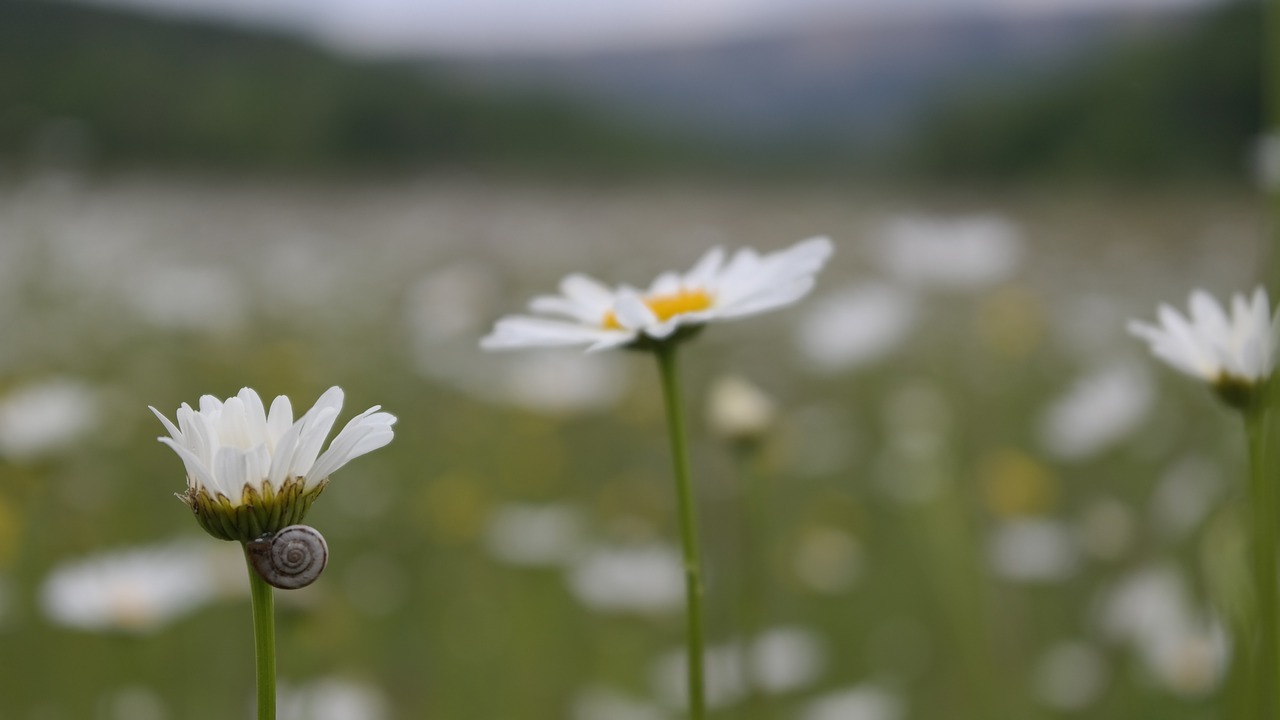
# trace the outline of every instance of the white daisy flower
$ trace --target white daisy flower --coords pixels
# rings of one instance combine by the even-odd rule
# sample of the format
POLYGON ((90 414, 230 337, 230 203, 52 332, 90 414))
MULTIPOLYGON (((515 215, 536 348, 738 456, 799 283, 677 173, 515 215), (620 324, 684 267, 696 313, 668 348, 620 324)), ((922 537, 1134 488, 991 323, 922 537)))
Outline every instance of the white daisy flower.
POLYGON ((83 630, 139 632, 152 631, 197 609, 214 599, 220 590, 217 560, 211 551, 184 541, 103 553, 55 568, 42 583, 39 602, 46 615, 59 624, 83 630))
POLYGON ((323 453, 319 452, 343 405, 343 390, 333 386, 295 423, 289 398, 280 396, 274 399, 268 415, 256 391, 246 388, 224 402, 208 395, 201 397, 198 411, 185 403, 177 410, 177 426, 153 407, 151 408, 171 435, 158 439, 176 451, 187 468, 187 492, 179 497, 191 507, 204 528, 218 538, 246 541, 300 521, 331 475, 353 459, 390 443, 396 418, 374 406, 349 421, 323 453))
POLYGON ((1231 300, 1230 315, 1208 292, 1198 289, 1191 292, 1189 319, 1165 303, 1158 310, 1159 325, 1131 321, 1129 331, 1148 342, 1153 354, 1181 372, 1208 382, 1221 392, 1234 395, 1233 390, 1248 390, 1271 375, 1274 368, 1276 334, 1266 290, 1259 285, 1249 299, 1238 293, 1231 300))
POLYGON ((707 423, 715 434, 732 443, 749 445, 763 439, 775 424, 777 417, 777 410, 772 399, 759 388, 742 377, 736 376, 723 376, 713 383, 708 394, 707 405, 707 423))
POLYGON ((696 328, 712 321, 746 317, 795 303, 813 288, 814 277, 834 251, 830 239, 817 236, 775 253, 761 255, 749 248, 740 249, 729 258, 721 247, 711 249, 687 273, 663 272, 644 292, 625 285, 613 289, 585 275, 571 274, 560 283, 560 295, 535 297, 530 304, 530 311, 555 317, 511 316, 499 320, 492 333, 480 341, 483 349, 500 350, 536 347, 587 345, 589 352, 629 345, 646 340, 662 341, 672 337, 678 330, 696 328))

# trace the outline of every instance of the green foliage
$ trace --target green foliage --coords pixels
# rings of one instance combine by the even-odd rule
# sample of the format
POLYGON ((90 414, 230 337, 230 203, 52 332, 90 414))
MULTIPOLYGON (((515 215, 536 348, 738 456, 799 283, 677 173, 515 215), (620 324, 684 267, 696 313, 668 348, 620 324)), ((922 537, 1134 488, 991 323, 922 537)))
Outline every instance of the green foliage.
POLYGON ((1148 180, 1241 178, 1249 168, 1248 153, 1261 128, 1261 9, 1258 3, 1235 1, 1190 24, 1179 33, 1104 52, 1093 61, 1053 81, 1007 93, 981 94, 951 101, 928 123, 912 153, 914 167, 927 174, 1001 179, 1101 177, 1148 180))
POLYGON ((392 168, 443 165, 459 167, 493 164, 536 166, 642 164, 662 158, 662 145, 631 130, 598 120, 573 105, 549 98, 489 98, 457 89, 410 64, 362 62, 341 58, 296 40, 256 32, 151 18, 58 3, 0 2, 0 158, 27 160, 34 154, 64 153, 69 139, 102 164, 155 164, 262 169, 392 168))

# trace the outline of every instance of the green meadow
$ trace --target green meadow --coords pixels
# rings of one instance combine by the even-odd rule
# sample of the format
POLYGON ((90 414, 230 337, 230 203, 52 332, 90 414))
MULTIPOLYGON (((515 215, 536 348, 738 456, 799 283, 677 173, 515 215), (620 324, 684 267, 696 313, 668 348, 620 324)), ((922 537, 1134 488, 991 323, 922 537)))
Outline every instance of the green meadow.
POLYGON ((1204 387, 1160 364, 1125 328, 1131 318, 1152 321, 1161 301, 1182 309, 1195 286, 1222 298, 1254 287, 1266 260, 1259 204, 1241 189, 888 191, 865 185, 494 180, 479 174, 395 180, 249 180, 144 173, 89 177, 51 172, 7 180, 0 194, 0 719, 204 720, 251 717, 254 684, 249 599, 239 547, 204 535, 175 494, 185 489, 182 463, 154 438, 165 431, 151 413, 252 387, 266 399, 287 394, 299 414, 332 384, 347 392, 339 423, 375 404, 399 417, 393 443, 339 471, 306 520, 329 539, 330 566, 311 588, 277 594, 280 718, 483 720, 655 720, 682 717, 678 659, 683 644, 682 593, 672 484, 656 368, 643 353, 482 353, 476 344, 495 322, 574 271, 640 286, 665 269, 685 269, 713 245, 774 250, 823 233, 838 247, 810 297, 780 312, 712 326, 683 349, 693 468, 705 552, 712 717, 763 720, 1205 719, 1224 717, 1238 693, 1231 625, 1250 611, 1244 528, 1244 442, 1239 420, 1204 387), (778 414, 758 453, 743 459, 705 424, 708 388, 732 373, 770 395, 778 414))

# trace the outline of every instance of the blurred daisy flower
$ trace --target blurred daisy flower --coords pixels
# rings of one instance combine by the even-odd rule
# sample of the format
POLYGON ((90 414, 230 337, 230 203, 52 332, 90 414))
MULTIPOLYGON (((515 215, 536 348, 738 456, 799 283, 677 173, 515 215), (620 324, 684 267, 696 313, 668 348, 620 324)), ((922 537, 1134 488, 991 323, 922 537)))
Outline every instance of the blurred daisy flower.
POLYGON ((814 277, 834 251, 830 239, 817 236, 775 253, 762 255, 749 248, 740 249, 729 258, 721 247, 711 249, 687 273, 666 272, 657 277, 645 292, 625 285, 613 289, 581 273, 567 276, 560 284, 560 295, 535 297, 529 305, 531 312, 553 317, 511 316, 499 320, 492 333, 481 341, 482 348, 490 350, 586 345, 588 352, 627 346, 643 346, 685 336, 709 322, 748 316, 790 305, 806 295, 814 286, 814 277))
POLYGON ((1255 387, 1269 378, 1274 368, 1276 335, 1267 292, 1260 285, 1248 299, 1242 294, 1233 295, 1229 312, 1205 291, 1197 289, 1190 294, 1190 316, 1186 316, 1164 303, 1158 309, 1158 326, 1132 320, 1128 328, 1132 334, 1147 341, 1153 354, 1181 372, 1208 382, 1226 402, 1236 407, 1248 406, 1255 387))
POLYGON ((269 414, 255 390, 246 388, 224 402, 207 395, 200 399, 198 411, 185 403, 176 411, 177 426, 151 407, 171 436, 158 439, 172 448, 183 460, 187 473, 187 491, 179 497, 190 506, 204 529, 217 538, 246 542, 289 525, 299 523, 332 474, 353 459, 390 443, 396 418, 374 406, 349 421, 323 453, 319 452, 343 405, 343 390, 333 386, 295 423, 289 399, 281 395, 272 402, 269 414))
POLYGON ((219 579, 214 554, 183 541, 172 544, 130 549, 100 554, 58 567, 43 582, 40 594, 40 604, 46 615, 59 624, 83 630, 98 631, 149 632, 194 611, 215 598, 219 591, 219 579))
POLYGON ((764 439, 775 424, 777 417, 777 410, 772 399, 759 388, 740 376, 730 375, 717 379, 712 385, 708 394, 706 409, 707 423, 714 433, 731 444, 751 446, 764 439))

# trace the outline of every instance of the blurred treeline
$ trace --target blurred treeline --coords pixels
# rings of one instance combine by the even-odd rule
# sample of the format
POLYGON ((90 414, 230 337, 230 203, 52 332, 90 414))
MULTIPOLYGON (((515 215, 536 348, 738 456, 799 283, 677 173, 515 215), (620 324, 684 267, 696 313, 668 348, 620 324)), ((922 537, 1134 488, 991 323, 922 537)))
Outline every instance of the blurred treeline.
POLYGON ((935 176, 975 176, 996 179, 1109 176, 1133 179, 1217 179, 1247 176, 1250 166, 1250 153, 1262 129, 1262 3, 1245 1, 1217 6, 1199 23, 1180 34, 1100 54, 1049 84, 954 99, 929 120, 911 151, 915 170, 935 176))
POLYGON ((973 178, 992 182, 1074 178, 1241 180, 1249 175, 1249 152, 1261 129, 1261 4, 1244 0, 1216 6, 1180 30, 1102 50, 1032 87, 991 83, 946 94, 899 143, 874 148, 844 139, 810 137, 779 145, 720 144, 629 123, 598 109, 546 94, 494 94, 463 87, 424 63, 360 61, 279 35, 59 3, 16 0, 0 3, 0 162, 13 168, 68 161, 86 167, 168 166, 255 171, 326 171, 477 168, 679 173, 784 170, 791 174, 898 176, 907 180, 973 178))
POLYGON ((194 166, 201 168, 294 171, 415 168, 424 166, 529 165, 552 167, 571 161, 596 165, 631 166, 646 163, 669 144, 596 119, 580 108, 550 97, 482 98, 432 76, 419 64, 351 60, 296 39, 260 31, 145 16, 63 3, 20 1, 0 3, 0 158, 18 164, 72 161, 101 166, 139 165, 194 166))

